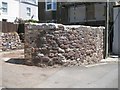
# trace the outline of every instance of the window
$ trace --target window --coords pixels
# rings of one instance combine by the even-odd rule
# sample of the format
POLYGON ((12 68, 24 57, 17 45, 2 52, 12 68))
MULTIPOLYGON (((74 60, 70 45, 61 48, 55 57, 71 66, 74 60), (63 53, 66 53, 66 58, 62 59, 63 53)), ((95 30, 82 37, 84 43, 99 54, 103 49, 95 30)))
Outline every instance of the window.
POLYGON ((56 0, 46 0, 46 11, 51 11, 56 10, 57 6, 57 4, 56 0))
POLYGON ((7 19, 2 19, 3 22, 7 22, 7 19))
POLYGON ((27 16, 31 16, 31 8, 27 7, 27 16))
POLYGON ((51 3, 47 3, 47 10, 51 10, 52 8, 52 4, 51 3))
POLYGON ((2 2, 2 11, 3 13, 7 13, 7 7, 8 7, 6 2, 2 2))

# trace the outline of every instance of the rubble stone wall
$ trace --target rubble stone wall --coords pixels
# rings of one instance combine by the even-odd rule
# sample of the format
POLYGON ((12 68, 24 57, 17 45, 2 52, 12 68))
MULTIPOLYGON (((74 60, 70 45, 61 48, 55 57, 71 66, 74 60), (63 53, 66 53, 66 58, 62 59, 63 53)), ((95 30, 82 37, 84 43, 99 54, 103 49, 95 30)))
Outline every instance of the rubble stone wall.
POLYGON ((102 58, 103 60, 103 35, 104 27, 99 27, 81 26, 68 26, 60 25, 58 24, 57 26, 51 24, 47 25, 43 24, 45 25, 26 25, 25 34, 25 52, 26 64, 30 65, 45 66, 60 65, 76 65, 89 64, 99 62, 102 58))
POLYGON ((0 45, 1 49, 0 47, 1 51, 12 50, 19 49, 23 48, 23 46, 20 40, 19 36, 17 32, 11 32, 5 33, 1 32, 0 39, 1 37, 0 41, 1 39, 1 47, 0 45))

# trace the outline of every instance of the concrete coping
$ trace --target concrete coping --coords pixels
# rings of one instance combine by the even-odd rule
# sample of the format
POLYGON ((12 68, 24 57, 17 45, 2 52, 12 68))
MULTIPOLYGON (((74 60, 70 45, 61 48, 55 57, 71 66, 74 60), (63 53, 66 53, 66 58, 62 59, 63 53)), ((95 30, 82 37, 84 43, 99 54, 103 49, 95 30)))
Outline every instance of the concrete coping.
POLYGON ((76 29, 80 27, 86 28, 97 29, 95 28, 104 29, 106 28, 102 26, 96 27, 91 26, 77 25, 66 25, 55 23, 25 23, 31 25, 32 25, 32 27, 30 26, 29 25, 28 29, 60 29, 58 28, 62 27, 66 30, 71 28, 75 28, 76 29))

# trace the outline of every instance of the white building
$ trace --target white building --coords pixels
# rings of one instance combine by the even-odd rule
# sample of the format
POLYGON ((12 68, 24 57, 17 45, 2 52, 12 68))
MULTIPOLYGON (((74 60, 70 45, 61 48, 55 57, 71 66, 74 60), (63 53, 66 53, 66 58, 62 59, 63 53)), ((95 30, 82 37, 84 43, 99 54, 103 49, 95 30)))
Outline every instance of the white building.
POLYGON ((19 1, 15 0, 0 0, 0 21, 6 21, 13 22, 17 16, 18 18, 19 16, 19 1))
POLYGON ((32 18, 34 20, 38 20, 38 0, 21 0, 19 9, 20 13, 19 14, 20 16, 19 17, 25 20, 27 19, 27 20, 32 18))
POLYGON ((36 0, 0 0, 0 21, 14 22, 16 18, 20 18, 24 20, 27 20, 32 18, 34 20, 38 20, 38 1, 36 0))

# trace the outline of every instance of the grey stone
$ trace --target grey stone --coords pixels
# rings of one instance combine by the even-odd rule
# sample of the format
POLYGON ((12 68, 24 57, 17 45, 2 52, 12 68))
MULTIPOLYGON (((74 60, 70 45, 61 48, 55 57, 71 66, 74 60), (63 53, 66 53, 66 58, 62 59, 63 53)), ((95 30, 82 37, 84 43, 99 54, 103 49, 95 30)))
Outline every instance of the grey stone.
MULTIPOLYGON (((58 64, 63 65, 63 63, 66 63, 67 66, 72 65, 89 64, 99 62, 103 57, 103 32, 104 28, 95 28, 95 29, 92 27, 82 26, 75 28, 77 27, 68 27, 66 31, 62 24, 58 26, 58 27, 51 30, 52 29, 47 29, 52 27, 50 25, 46 26, 47 24, 44 26, 48 28, 43 30, 41 29, 35 30, 33 27, 33 30, 30 30, 26 29, 25 32, 25 58, 27 58, 27 60, 31 60, 31 58, 34 58, 33 54, 29 54, 31 53, 39 53, 45 55, 41 57, 47 57, 47 58, 42 58, 46 61, 49 61, 46 63, 41 62, 40 65, 42 65, 42 63, 48 65, 53 65, 58 64), (31 51, 31 47, 35 48, 34 52, 31 51), (91 29, 92 28, 94 29, 91 29), (39 50, 36 50, 37 49, 39 50)), ((8 44, 4 43, 5 46, 8 46, 6 45, 8 44)), ((39 28, 39 27, 40 26, 36 27, 39 28)), ((32 62, 34 62, 33 60, 32 62)))

